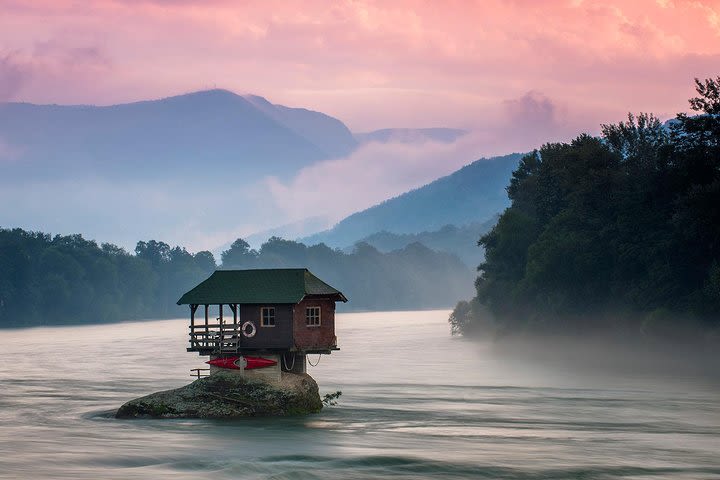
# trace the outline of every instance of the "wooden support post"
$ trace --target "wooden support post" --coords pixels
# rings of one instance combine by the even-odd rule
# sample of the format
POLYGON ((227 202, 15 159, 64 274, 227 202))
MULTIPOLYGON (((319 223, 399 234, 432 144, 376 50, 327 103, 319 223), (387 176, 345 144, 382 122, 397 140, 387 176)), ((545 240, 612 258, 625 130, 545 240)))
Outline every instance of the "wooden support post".
POLYGON ((237 337, 237 341, 235 345, 235 351, 237 352, 241 349, 243 336, 237 322, 240 320, 239 304, 233 304, 234 320, 237 337))
POLYGON ((197 341, 195 335, 195 328, 194 330, 195 322, 195 315, 198 305, 196 304, 191 304, 190 307, 191 318, 190 331, 190 338, 191 348, 197 347, 197 341))
POLYGON ((208 314, 209 305, 205 303, 204 307, 205 307, 204 313, 205 327, 205 347, 207 347, 209 343, 209 323, 208 319, 209 313, 208 314))
POLYGON ((223 348, 224 344, 224 336, 223 315, 223 305, 219 303, 219 314, 220 342, 220 352, 222 353, 223 348))
POLYGON ((240 345, 240 341, 241 335, 238 329, 238 304, 228 304, 233 313, 233 342, 236 353, 240 345))

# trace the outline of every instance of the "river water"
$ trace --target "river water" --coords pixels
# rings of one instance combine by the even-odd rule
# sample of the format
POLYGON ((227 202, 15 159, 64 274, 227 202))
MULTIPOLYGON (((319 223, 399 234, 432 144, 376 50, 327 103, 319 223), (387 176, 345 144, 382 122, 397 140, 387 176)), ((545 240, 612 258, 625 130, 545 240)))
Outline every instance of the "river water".
POLYGON ((626 372, 608 374, 580 369, 564 362, 549 364, 516 354, 502 354, 496 346, 449 337, 448 311, 339 313, 337 330, 341 351, 322 357, 318 366, 308 368, 320 386, 321 394, 342 390, 340 404, 313 416, 292 418, 259 418, 236 421, 180 420, 114 420, 112 412, 128 399, 189 383, 189 369, 203 366, 204 359, 186 351, 187 321, 183 319, 95 326, 43 328, 0 331, 0 478, 145 479, 245 478, 254 479, 486 478, 499 479, 685 479, 720 479, 720 385, 711 377, 642 375, 629 367, 626 372))

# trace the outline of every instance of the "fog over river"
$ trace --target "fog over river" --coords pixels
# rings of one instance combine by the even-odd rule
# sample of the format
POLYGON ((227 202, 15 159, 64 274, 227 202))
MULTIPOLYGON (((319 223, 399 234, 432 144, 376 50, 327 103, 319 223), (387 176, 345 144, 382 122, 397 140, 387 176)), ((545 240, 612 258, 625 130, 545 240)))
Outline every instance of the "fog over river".
POLYGON ((0 330, 0 478, 155 479, 233 478, 312 479, 430 478, 547 479, 716 479, 720 477, 720 384, 712 375, 649 373, 632 365, 606 373, 571 361, 542 361, 546 357, 507 352, 493 343, 472 342, 449 336, 448 311, 339 313, 336 328, 341 351, 322 357, 317 367, 308 367, 323 394, 341 390, 340 404, 313 416, 289 418, 258 418, 233 421, 189 420, 115 420, 111 414, 128 399, 190 383, 189 369, 204 366, 205 359, 187 351, 187 319, 93 326, 0 330))

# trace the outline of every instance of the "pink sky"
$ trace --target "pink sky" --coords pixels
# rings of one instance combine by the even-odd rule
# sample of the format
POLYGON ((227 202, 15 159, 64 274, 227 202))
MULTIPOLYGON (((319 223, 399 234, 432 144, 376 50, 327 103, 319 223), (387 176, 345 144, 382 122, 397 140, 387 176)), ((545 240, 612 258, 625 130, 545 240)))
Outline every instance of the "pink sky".
POLYGON ((628 111, 652 111, 665 118, 684 108, 692 90, 692 79, 720 74, 720 0, 690 1, 675 0, 591 1, 576 0, 436 1, 320 1, 147 0, 0 0, 0 101, 108 104, 165 96, 218 86, 242 93, 257 93, 276 103, 316 109, 338 117, 356 131, 395 126, 450 126, 472 128, 498 119, 545 124, 544 134, 563 136, 568 132, 597 128, 598 123, 621 120, 628 111))
MULTIPOLYGON (((691 1, 677 0, 590 1, 576 0, 391 1, 83 0, 0 0, 0 101, 108 104, 164 97, 214 87, 262 95, 274 103, 314 109, 336 116, 357 132, 390 127, 461 127, 474 132, 451 145, 369 145, 344 158, 310 165, 285 182, 273 178, 246 190, 250 198, 237 198, 229 204, 253 206, 241 214, 243 225, 230 224, 219 205, 229 203, 206 193, 189 197, 174 185, 119 184, 109 181, 86 184, 17 185, 0 193, 0 224, 64 233, 82 232, 89 237, 133 247, 138 238, 154 238, 181 244, 193 250, 212 248, 244 235, 319 214, 332 221, 433 180, 483 156, 529 151, 548 141, 567 141, 582 132, 598 134, 600 124, 621 121, 628 112, 653 112, 664 119, 686 109, 695 77, 706 78, 720 75, 720 0, 691 1), (309 194, 305 185, 320 171, 333 190, 309 194), (14 207, 15 198, 26 198, 20 208, 14 207)), ((0 156, 16 158, 19 152, 0 138, 0 156)))

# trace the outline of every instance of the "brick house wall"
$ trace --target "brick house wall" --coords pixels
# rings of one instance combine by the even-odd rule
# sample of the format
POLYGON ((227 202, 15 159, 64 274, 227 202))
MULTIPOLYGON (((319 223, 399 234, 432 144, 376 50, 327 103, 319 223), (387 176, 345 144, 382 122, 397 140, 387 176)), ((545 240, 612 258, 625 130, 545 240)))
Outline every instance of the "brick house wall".
POLYGON ((293 331, 295 347, 300 350, 320 348, 328 348, 336 346, 335 325, 335 304, 334 300, 323 298, 306 298, 293 307, 293 331), (306 323, 306 307, 321 307, 320 326, 308 326, 306 323))

